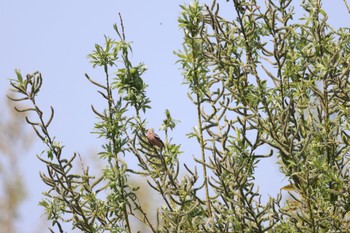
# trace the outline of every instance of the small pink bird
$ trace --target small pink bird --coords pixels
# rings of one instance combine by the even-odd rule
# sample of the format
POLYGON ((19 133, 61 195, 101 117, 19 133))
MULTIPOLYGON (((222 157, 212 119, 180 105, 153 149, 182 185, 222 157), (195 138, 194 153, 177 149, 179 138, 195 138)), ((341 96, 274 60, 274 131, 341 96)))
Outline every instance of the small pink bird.
POLYGON ((156 146, 162 149, 164 147, 164 143, 163 142, 157 134, 155 134, 153 129, 147 129, 146 136, 149 142, 152 146, 156 146))

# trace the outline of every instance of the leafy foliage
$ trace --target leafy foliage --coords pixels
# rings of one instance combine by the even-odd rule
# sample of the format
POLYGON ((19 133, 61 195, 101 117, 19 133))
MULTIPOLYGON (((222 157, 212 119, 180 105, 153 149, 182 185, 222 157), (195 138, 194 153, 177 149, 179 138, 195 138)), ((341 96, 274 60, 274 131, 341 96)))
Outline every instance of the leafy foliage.
POLYGON ((180 167, 178 157, 182 152, 179 145, 172 144, 167 134, 179 124, 166 109, 162 127, 166 136, 164 150, 151 147, 144 136, 147 120, 143 116, 151 106, 146 93, 147 85, 141 77, 146 70, 143 64, 133 65, 129 58, 132 46, 126 41, 122 22, 121 29, 114 25, 119 41, 106 37, 104 46, 96 45, 93 53, 88 56, 94 67, 102 67, 105 75, 104 82, 94 80, 86 73, 87 79, 98 88, 98 92, 107 103, 107 108, 101 111, 91 108, 100 121, 95 124, 95 134, 107 140, 100 155, 108 163, 99 179, 90 175, 87 167, 82 174, 72 174, 71 169, 77 154, 66 160, 63 155, 63 146, 50 135, 48 129, 54 113, 53 108, 49 120, 45 121, 36 101, 42 82, 41 73, 28 74, 25 79, 17 70, 17 79, 10 81, 14 91, 24 96, 12 100, 18 101, 29 100, 33 107, 18 111, 34 111, 38 117, 37 121, 25 118, 48 148, 40 158, 47 166, 47 174, 42 173, 41 178, 50 188, 41 204, 45 208, 52 223, 63 233, 61 222, 71 222, 73 227, 86 232, 132 232, 131 215, 149 226, 151 232, 347 232, 349 225, 350 192, 349 185, 349 89, 350 33, 348 28, 333 29, 327 22, 328 17, 321 5, 321 1, 310 0, 302 2, 301 7, 305 17, 294 21, 294 7, 291 0, 267 1, 264 6, 254 1, 234 0, 225 4, 232 4, 234 19, 228 21, 220 14, 219 5, 215 0, 211 6, 200 5, 198 1, 182 6, 178 24, 184 33, 183 48, 177 52, 189 98, 196 107, 197 123, 188 137, 197 139, 201 155, 195 159, 199 166, 191 169, 184 163, 185 175, 179 179, 180 167), (254 183, 256 168, 260 161, 272 156, 278 157, 281 171, 291 183, 281 189, 290 193, 290 198, 283 202, 281 193, 263 203, 262 197, 254 183), (163 198, 165 205, 158 209, 156 223, 152 223, 136 193, 139 187, 131 185, 127 180, 132 173, 147 178, 148 183, 163 198), (128 156, 136 156, 140 170, 131 169, 124 159, 128 156))

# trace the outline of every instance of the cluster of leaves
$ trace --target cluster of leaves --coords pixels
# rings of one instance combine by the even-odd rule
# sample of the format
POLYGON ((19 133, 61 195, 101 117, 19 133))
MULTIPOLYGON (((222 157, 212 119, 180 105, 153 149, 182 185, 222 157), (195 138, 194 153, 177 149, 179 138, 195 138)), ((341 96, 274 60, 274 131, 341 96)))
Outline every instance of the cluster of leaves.
POLYGON ((196 2, 184 8, 179 24, 184 30, 185 39, 183 51, 177 53, 183 68, 185 81, 189 86, 192 101, 198 108, 198 127, 190 135, 197 138, 201 145, 203 170, 208 170, 215 175, 207 179, 208 189, 215 190, 216 195, 207 197, 208 217, 214 218, 212 228, 224 232, 263 232, 268 230, 294 232, 345 232, 349 227, 349 145, 349 55, 350 30, 345 28, 335 30, 327 24, 328 17, 321 5, 321 1, 303 1, 300 10, 304 10, 306 16, 297 22, 293 21, 294 9, 291 1, 267 1, 263 7, 254 1, 244 1, 232 0, 234 20, 227 20, 220 16, 219 5, 214 1, 211 7, 201 6, 196 2), (280 169, 291 182, 285 189, 290 191, 291 199, 282 206, 279 195, 276 200, 271 198, 265 206, 261 202, 261 196, 254 186, 254 170, 259 160, 274 155, 280 159, 280 169), (265 155, 260 153, 268 147, 272 148, 271 152, 265 155))
MULTIPOLYGON (((131 216, 142 222, 153 232, 162 231, 163 227, 160 215, 165 215, 166 211, 157 213, 157 222, 153 224, 136 194, 139 187, 130 185, 127 178, 131 175, 136 175, 148 178, 148 182, 151 187, 158 191, 166 204, 168 210, 175 212, 177 208, 190 208, 188 199, 193 198, 191 185, 196 177, 189 180, 178 181, 179 167, 177 156, 181 153, 180 146, 172 143, 168 136, 169 130, 173 130, 178 122, 172 118, 169 111, 165 110, 165 118, 161 127, 166 136, 164 151, 151 147, 145 137, 146 120, 142 116, 149 108, 150 101, 146 94, 146 85, 141 77, 146 69, 142 63, 134 67, 129 58, 131 47, 125 40, 123 24, 121 33, 115 24, 114 29, 121 40, 117 41, 105 36, 105 46, 96 44, 93 53, 88 56, 94 67, 102 67, 105 75, 104 83, 96 81, 86 74, 86 78, 99 89, 98 91, 107 104, 107 108, 99 112, 93 105, 92 110, 100 121, 95 124, 95 133, 107 142, 102 146, 103 150, 99 154, 101 159, 105 160, 107 165, 103 170, 101 176, 97 177, 91 175, 88 167, 83 167, 82 175, 72 172, 78 154, 68 157, 64 153, 64 146, 49 133, 49 127, 55 114, 52 107, 48 121, 44 119, 44 114, 37 103, 37 96, 41 88, 43 79, 40 73, 36 72, 23 77, 20 71, 16 70, 17 79, 11 80, 12 90, 22 96, 10 97, 13 101, 29 101, 30 108, 15 108, 21 112, 34 112, 36 117, 26 117, 27 123, 31 125, 39 138, 47 145, 47 149, 38 157, 47 167, 47 172, 40 174, 42 181, 51 188, 44 193, 45 197, 40 203, 45 209, 49 219, 59 232, 64 232, 65 222, 71 223, 73 229, 79 229, 85 232, 132 232, 131 216), (140 170, 131 169, 124 158, 131 155, 136 157, 140 170)), ((178 223, 178 219, 174 219, 174 225, 178 223)))
POLYGON ((49 120, 45 121, 42 112, 35 102, 42 83, 41 73, 28 74, 25 78, 17 71, 17 78, 10 83, 15 91, 23 96, 12 100, 19 101, 29 100, 33 107, 17 110, 35 112, 38 117, 36 121, 26 118, 42 141, 47 145, 46 158, 39 157, 47 166, 47 174, 42 173, 41 178, 50 188, 41 204, 45 207, 49 218, 59 231, 63 232, 62 222, 71 222, 74 227, 86 232, 132 232, 131 215, 143 223, 153 232, 294 232, 346 232, 349 227, 350 200, 349 177, 349 95, 350 31, 344 28, 335 30, 327 24, 327 15, 318 0, 303 1, 301 8, 306 16, 298 21, 293 21, 294 11, 291 0, 266 1, 265 5, 259 5, 254 1, 231 0, 234 20, 228 20, 220 15, 219 5, 214 0, 212 6, 200 5, 198 1, 183 7, 179 22, 184 32, 183 50, 176 52, 183 70, 184 82, 189 88, 189 98, 196 107, 197 125, 188 136, 196 139, 199 145, 200 158, 194 158, 201 168, 199 172, 184 165, 186 173, 180 180, 178 156, 181 152, 179 145, 171 144, 167 133, 178 124, 167 110, 162 127, 166 136, 164 150, 151 147, 144 136, 147 120, 144 115, 150 105, 142 75, 146 70, 143 64, 133 66, 129 58, 130 44, 125 41, 124 28, 113 27, 119 37, 118 41, 105 37, 105 46, 96 45, 89 57, 94 67, 103 67, 105 82, 96 81, 86 74, 86 78, 95 85, 108 106, 101 112, 92 107, 93 111, 100 120, 95 126, 95 133, 106 140, 100 155, 107 163, 101 178, 90 176, 88 168, 84 168, 83 175, 70 172, 77 153, 67 160, 63 154, 63 146, 50 135, 48 129, 54 113, 52 108, 49 120), (279 157, 281 171, 291 183, 283 189, 289 191, 291 198, 282 204, 280 194, 262 204, 260 193, 254 184, 256 167, 260 160, 272 156, 279 157), (149 185, 160 194, 165 204, 156 214, 157 222, 152 222, 136 193, 138 187, 130 184, 127 179, 131 174, 146 177, 149 185), (126 156, 134 156, 138 162, 139 171, 129 167, 125 160, 126 156))

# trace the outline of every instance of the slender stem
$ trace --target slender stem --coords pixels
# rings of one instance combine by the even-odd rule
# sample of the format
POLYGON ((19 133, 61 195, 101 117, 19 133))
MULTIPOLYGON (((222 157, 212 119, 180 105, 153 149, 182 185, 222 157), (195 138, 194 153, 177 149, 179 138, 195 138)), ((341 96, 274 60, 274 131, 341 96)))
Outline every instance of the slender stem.
MULTIPOLYGON (((204 140, 203 133, 202 120, 201 105, 201 101, 200 94, 197 92, 200 90, 196 90, 196 97, 198 124, 199 132, 199 136, 201 151, 203 171, 205 188, 205 192, 207 205, 210 218, 212 215, 211 204, 210 200, 209 191, 209 184, 207 174, 206 160, 204 140)), ((196 86, 199 87, 199 76, 197 70, 198 66, 197 68, 198 63, 196 54, 195 50, 196 48, 194 38, 191 38, 192 54, 192 60, 194 72, 194 76, 193 78, 196 86)))
MULTIPOLYGON (((105 64, 104 69, 106 77, 106 82, 108 101, 109 118, 111 126, 113 123, 113 102, 112 89, 111 89, 109 81, 108 66, 109 65, 105 64)), ((118 174, 118 185, 120 189, 123 200, 123 209, 124 217, 126 222, 127 232, 131 233, 131 229, 130 224, 128 217, 127 205, 125 204, 129 202, 127 202, 123 187, 124 187, 123 181, 122 180, 120 174, 118 174)), ((116 168, 119 173, 120 169, 118 158, 118 154, 115 154, 116 158, 116 168)), ((114 153, 114 149, 116 146, 115 138, 114 137, 110 140, 112 141, 112 145, 113 155, 114 153)))
POLYGON ((347 4, 347 0, 343 0, 346 7, 348 11, 349 14, 350 12, 350 8, 348 2, 347 4))
POLYGON ((205 148, 203 135, 203 131, 201 119, 202 118, 201 111, 200 107, 201 107, 199 95, 197 93, 197 113, 198 119, 199 135, 201 150, 203 171, 205 186, 206 200, 209 212, 209 216, 211 217, 212 215, 211 204, 209 194, 209 187, 207 173, 206 161, 205 148))

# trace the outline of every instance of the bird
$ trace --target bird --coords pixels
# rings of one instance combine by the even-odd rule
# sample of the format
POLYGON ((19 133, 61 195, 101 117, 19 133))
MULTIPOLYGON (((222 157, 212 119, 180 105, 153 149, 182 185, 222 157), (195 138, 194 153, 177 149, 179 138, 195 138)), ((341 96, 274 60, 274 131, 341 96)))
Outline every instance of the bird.
POLYGON ((154 133, 154 129, 150 128, 152 129, 147 129, 146 134, 146 136, 149 142, 152 146, 156 146, 160 148, 161 150, 164 146, 164 143, 163 142, 158 135, 154 133))

